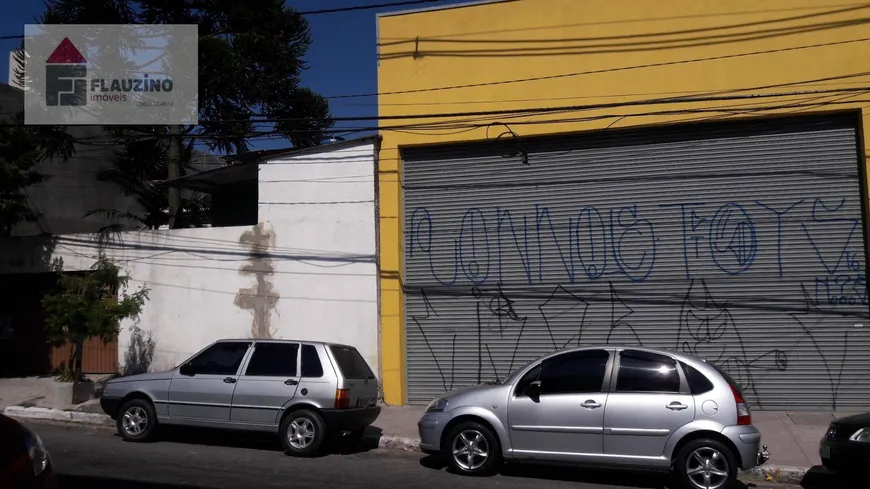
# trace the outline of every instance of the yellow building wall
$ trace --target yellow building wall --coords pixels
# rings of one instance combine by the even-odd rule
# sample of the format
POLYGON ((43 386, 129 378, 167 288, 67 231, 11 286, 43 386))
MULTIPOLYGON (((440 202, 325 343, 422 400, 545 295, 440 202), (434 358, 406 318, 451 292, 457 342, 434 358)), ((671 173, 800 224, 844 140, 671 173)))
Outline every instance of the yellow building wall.
MULTIPOLYGON (((558 114, 462 117, 484 126, 492 122, 507 123, 520 137, 538 134, 611 129, 655 124, 715 120, 860 108, 866 119, 870 94, 860 90, 870 86, 870 3, 850 3, 833 0, 511 0, 453 8, 381 16, 378 20, 379 62, 378 76, 379 116, 392 116, 575 106, 573 110, 558 114), (740 97, 753 94, 758 98, 685 102, 678 98, 740 97), (464 88, 437 90, 451 85, 464 88)), ((402 267, 403 233, 400 146, 487 138, 485 127, 407 128, 409 124, 432 123, 435 119, 381 120, 380 187, 381 332, 382 378, 386 403, 396 405, 405 402, 405 360, 403 322, 402 267)), ((506 130, 490 129, 490 137, 506 130)))

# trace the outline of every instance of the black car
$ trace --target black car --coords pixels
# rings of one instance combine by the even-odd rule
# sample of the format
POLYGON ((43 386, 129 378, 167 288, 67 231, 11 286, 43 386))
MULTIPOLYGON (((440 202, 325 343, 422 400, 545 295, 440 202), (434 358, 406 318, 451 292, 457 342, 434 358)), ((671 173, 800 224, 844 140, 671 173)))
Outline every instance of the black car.
POLYGON ((865 468, 866 464, 870 463, 870 413, 864 413, 839 419, 831 423, 825 437, 821 440, 819 452, 823 465, 830 470, 837 472, 851 472, 865 468))
POLYGON ((54 489, 58 487, 49 456, 39 436, 17 421, 4 415, 0 414, 0 488, 7 489, 54 489))

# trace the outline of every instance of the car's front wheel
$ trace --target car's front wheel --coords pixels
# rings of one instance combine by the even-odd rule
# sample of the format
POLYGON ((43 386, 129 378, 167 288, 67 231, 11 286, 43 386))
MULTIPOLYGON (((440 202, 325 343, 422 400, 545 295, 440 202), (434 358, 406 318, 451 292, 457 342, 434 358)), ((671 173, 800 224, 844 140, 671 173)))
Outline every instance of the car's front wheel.
POLYGON ((116 424, 118 432, 125 441, 143 442, 151 439, 157 424, 157 418, 152 404, 148 400, 142 399, 132 399, 124 404, 120 410, 116 420, 116 424))
POLYGON ((710 439, 699 439, 688 442, 680 451, 675 462, 674 469, 681 488, 688 489, 728 489, 733 488, 737 478, 737 464, 734 455, 730 449, 721 442, 710 439))
POLYGON ((476 476, 490 475, 496 472, 501 462, 501 449, 499 441, 494 432, 484 424, 473 421, 461 422, 451 430, 445 440, 444 450, 448 458, 447 462, 452 469, 460 474, 476 476))

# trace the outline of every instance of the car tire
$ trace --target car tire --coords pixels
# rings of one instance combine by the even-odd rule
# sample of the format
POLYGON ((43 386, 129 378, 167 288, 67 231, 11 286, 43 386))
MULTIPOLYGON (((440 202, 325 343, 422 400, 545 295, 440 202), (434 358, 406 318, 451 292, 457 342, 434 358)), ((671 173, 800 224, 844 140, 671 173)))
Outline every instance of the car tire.
POLYGON ((323 445, 326 435, 326 426, 321 416, 312 410, 302 409, 289 413, 282 422, 279 431, 283 448, 288 455, 300 457, 308 457, 316 455, 323 445))
POLYGON ((122 405, 116 418, 116 425, 118 433, 125 441, 136 442, 144 442, 152 439, 154 433, 157 426, 157 417, 153 405, 150 401, 143 399, 132 399, 122 405))
POLYGON ((460 423, 451 429, 444 441, 443 452, 446 456, 449 467, 455 472, 463 475, 476 476, 489 476, 497 472, 502 460, 501 447, 497 436, 489 427, 481 423, 473 421, 467 421, 460 423), (468 450, 472 449, 473 453, 469 459, 468 450), (457 455, 456 450, 466 450, 457 455))
POLYGON ((722 489, 729 489, 735 486, 738 469, 736 459, 731 449, 719 441, 703 438, 688 442, 679 452, 675 460, 674 473, 678 483, 678 487, 686 489, 696 489, 700 487, 705 487, 704 482, 706 475, 711 478, 712 486, 722 489), (717 486, 723 480, 724 484, 717 486))

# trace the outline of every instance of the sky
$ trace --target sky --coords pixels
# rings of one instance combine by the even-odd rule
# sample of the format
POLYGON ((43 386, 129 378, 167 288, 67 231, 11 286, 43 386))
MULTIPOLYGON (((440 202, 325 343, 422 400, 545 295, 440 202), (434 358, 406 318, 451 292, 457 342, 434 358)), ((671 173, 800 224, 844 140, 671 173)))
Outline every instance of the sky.
MULTIPOLYGON (((303 75, 303 84, 326 96, 359 93, 373 93, 377 91, 376 29, 375 18, 377 13, 429 6, 425 4, 315 15, 308 17, 313 42, 306 57, 308 68, 303 75)), ((3 13, 0 17, 0 36, 23 34, 23 24, 32 23, 43 11, 43 0, 1 0, 3 13)), ((330 106, 334 117, 377 116, 376 97, 330 100, 330 106)), ((287 4, 301 11, 389 3, 398 0, 287 0, 287 4)), ((18 47, 20 40, 0 40, 0 82, 8 82, 8 52, 18 47)), ((290 146, 286 140, 259 140, 253 142, 252 149, 270 149, 290 146)), ((430 6, 447 5, 454 3, 462 3, 469 0, 444 0, 430 6)), ((346 124, 351 126, 361 124, 351 122, 346 124)))

